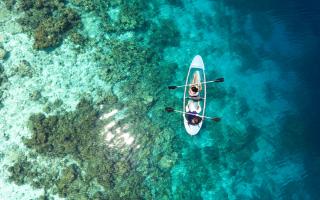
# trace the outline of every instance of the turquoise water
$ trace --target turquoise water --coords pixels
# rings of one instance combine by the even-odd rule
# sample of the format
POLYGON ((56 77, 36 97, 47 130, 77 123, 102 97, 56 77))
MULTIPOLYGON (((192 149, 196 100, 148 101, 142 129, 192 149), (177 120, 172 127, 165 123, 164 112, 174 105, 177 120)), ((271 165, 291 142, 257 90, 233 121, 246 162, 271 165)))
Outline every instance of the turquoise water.
POLYGON ((0 154, 0 193, 4 194, 3 199, 213 199, 317 199, 319 191, 319 138, 318 107, 319 91, 317 87, 319 35, 319 5, 312 1, 305 2, 243 1, 176 0, 172 1, 78 1, 33 1, 0 1, 0 8, 0 89, 1 141, 0 154), (182 110, 183 89, 168 90, 167 85, 183 85, 189 65, 195 55, 201 55, 205 63, 207 80, 224 77, 226 82, 207 84, 207 116, 223 118, 220 122, 205 121, 199 134, 192 137, 185 132, 181 114, 164 112, 166 106, 182 110))

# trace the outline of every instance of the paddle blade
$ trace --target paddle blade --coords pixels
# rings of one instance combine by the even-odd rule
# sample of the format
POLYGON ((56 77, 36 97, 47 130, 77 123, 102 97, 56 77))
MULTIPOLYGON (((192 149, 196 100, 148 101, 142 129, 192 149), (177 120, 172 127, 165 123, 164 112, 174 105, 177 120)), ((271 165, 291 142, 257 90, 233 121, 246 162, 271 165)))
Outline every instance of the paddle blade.
POLYGON ((168 89, 176 89, 178 87, 176 86, 168 86, 168 89))
POLYGON ((215 82, 224 82, 224 78, 219 78, 214 81, 215 82))
POLYGON ((212 118, 212 121, 218 122, 221 121, 221 118, 215 117, 216 118, 212 118))
POLYGON ((165 108, 166 112, 173 112, 174 110, 174 109, 170 107, 167 107, 165 108))

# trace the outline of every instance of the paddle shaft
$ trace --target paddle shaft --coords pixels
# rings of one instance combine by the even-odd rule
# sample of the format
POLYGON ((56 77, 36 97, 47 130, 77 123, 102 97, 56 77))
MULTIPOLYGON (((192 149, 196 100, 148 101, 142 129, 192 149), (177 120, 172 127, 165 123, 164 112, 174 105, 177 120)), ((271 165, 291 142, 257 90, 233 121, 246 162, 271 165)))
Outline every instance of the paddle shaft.
POLYGON ((187 85, 173 86, 176 88, 182 87, 189 86, 197 84, 203 84, 207 83, 218 82, 215 80, 211 80, 213 81, 209 81, 197 83, 187 84, 187 85))
POLYGON ((196 100, 197 101, 206 99, 207 98, 197 97, 185 97, 188 99, 196 100))
POLYGON ((176 110, 172 110, 175 112, 189 115, 197 116, 202 117, 208 119, 213 119, 215 118, 200 115, 191 113, 189 113, 182 111, 176 110))

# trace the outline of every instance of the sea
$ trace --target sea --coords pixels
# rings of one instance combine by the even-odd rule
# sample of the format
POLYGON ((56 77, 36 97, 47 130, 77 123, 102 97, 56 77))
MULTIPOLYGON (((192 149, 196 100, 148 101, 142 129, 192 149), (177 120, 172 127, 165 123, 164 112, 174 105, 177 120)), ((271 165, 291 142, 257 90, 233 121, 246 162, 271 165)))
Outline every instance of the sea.
POLYGON ((320 2, 315 0, 154 0, 0 0, 0 200, 51 200, 55 199, 86 200, 150 199, 159 200, 315 200, 320 199, 320 94, 320 2), (188 135, 184 127, 182 114, 177 112, 166 112, 166 106, 178 111, 183 110, 183 87, 169 90, 168 86, 184 85, 191 60, 199 54, 204 62, 207 81, 224 77, 224 82, 207 83, 206 116, 222 118, 218 123, 206 118, 199 133, 193 136, 188 135))

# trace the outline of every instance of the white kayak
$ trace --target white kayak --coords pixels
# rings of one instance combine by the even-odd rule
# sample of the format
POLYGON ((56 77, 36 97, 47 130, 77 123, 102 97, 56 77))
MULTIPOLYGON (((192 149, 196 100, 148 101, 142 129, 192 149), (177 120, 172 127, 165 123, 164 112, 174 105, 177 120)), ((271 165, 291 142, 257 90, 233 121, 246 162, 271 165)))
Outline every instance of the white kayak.
POLYGON ((196 135, 200 130, 202 126, 204 119, 206 103, 206 84, 205 69, 203 61, 201 57, 202 56, 196 55, 193 59, 188 71, 185 86, 183 102, 183 112, 188 113, 193 112, 193 114, 194 115, 191 115, 183 114, 184 124, 186 130, 189 135, 196 135), (195 84, 200 85, 200 89, 199 93, 198 98, 200 97, 200 100, 196 101, 191 98, 189 94, 189 89, 190 91, 191 84, 195 84), (197 115, 202 119, 200 123, 194 125, 189 122, 188 121, 188 116, 194 117, 192 116, 195 115, 197 115))

